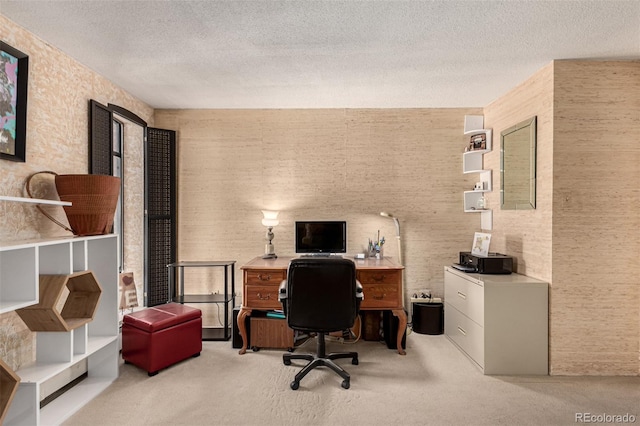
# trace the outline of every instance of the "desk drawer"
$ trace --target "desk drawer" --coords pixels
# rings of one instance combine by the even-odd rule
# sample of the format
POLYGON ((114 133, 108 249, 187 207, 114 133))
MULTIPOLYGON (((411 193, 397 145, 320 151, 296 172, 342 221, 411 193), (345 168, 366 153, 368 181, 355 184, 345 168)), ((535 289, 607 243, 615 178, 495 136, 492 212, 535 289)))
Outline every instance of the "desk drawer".
POLYGON ((281 282, 285 279, 286 275, 286 271, 278 269, 269 269, 261 270, 256 269, 252 270, 245 270, 245 280, 244 284, 273 284, 279 286, 281 282))
POLYGON ((243 306, 248 308, 259 309, 282 309, 282 305, 278 300, 278 295, 279 285, 244 285, 243 306))
POLYGON ((356 270, 357 278, 361 284, 386 284, 399 285, 401 278, 401 271, 397 270, 356 270))
POLYGON ((364 299, 361 305, 361 309, 394 309, 400 307, 400 296, 397 285, 383 285, 363 284, 364 299))
POLYGON ((457 275, 445 271, 445 302, 447 302, 481 326, 484 326, 484 289, 482 286, 457 275))
POLYGON ((357 271, 357 278, 363 286, 364 300, 361 305, 361 309, 390 309, 402 307, 400 291, 401 283, 401 271, 396 270, 384 271, 378 270, 376 271, 366 270, 357 271))

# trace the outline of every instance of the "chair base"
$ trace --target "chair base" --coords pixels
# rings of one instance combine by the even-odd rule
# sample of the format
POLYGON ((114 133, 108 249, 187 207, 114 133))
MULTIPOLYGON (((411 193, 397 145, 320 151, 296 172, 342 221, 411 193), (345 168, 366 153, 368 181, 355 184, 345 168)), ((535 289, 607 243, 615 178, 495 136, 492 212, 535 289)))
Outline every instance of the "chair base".
POLYGON ((297 354, 289 353, 283 354, 283 363, 286 365, 291 365, 291 360, 298 359, 310 361, 309 363, 300 370, 296 375, 293 382, 289 386, 294 390, 298 389, 301 380, 312 370, 318 367, 324 366, 328 367, 344 379, 341 385, 344 389, 349 389, 350 385, 350 374, 332 360, 350 358, 353 365, 358 365, 359 361, 357 352, 341 352, 325 354, 325 333, 318 333, 317 340, 317 354, 297 354))

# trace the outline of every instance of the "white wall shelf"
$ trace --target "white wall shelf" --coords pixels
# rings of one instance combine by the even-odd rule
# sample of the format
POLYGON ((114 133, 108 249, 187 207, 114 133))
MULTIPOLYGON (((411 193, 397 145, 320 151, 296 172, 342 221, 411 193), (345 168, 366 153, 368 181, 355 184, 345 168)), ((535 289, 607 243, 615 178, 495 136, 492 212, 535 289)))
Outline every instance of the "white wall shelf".
POLYGON ((484 169, 484 154, 492 151, 492 129, 484 129, 484 117, 480 115, 466 115, 464 123, 464 133, 468 151, 463 152, 463 174, 477 173, 479 176, 479 181, 482 185, 482 189, 464 191, 463 196, 463 211, 469 213, 481 213, 481 228, 484 230, 492 230, 492 210, 485 208, 486 204, 485 194, 492 191, 492 171, 484 169), (475 136, 481 136, 484 140, 484 145, 479 149, 471 149, 471 139, 475 136))
POLYGON ((118 237, 112 234, 86 237, 68 237, 30 242, 0 243, 0 295, 2 313, 38 303, 38 287, 39 275, 71 274, 83 271, 92 271, 102 288, 102 295, 92 321, 70 331, 56 332, 36 332, 36 363, 21 367, 15 372, 21 380, 4 422, 5 425, 39 425, 60 424, 111 384, 118 376, 118 274, 117 265, 118 237), (50 380, 84 362, 88 377, 40 409, 40 402, 45 396, 42 391, 51 387, 50 380))
POLYGON ((4 196, 0 195, 0 201, 5 201, 36 204, 51 205, 66 206, 70 206, 73 204, 70 202, 61 201, 55 200, 40 199, 32 198, 20 197, 4 196))

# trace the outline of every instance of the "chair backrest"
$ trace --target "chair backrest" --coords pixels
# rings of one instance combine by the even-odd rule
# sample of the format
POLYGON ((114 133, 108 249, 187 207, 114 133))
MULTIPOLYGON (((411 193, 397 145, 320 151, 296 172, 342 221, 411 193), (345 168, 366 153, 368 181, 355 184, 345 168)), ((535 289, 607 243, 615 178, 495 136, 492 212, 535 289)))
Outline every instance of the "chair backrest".
POLYGON ((357 313, 356 280, 356 270, 354 262, 348 259, 338 258, 298 258, 291 261, 289 266, 287 280, 287 293, 286 316, 289 327, 297 330, 323 332, 332 332, 350 328, 354 323, 357 313))

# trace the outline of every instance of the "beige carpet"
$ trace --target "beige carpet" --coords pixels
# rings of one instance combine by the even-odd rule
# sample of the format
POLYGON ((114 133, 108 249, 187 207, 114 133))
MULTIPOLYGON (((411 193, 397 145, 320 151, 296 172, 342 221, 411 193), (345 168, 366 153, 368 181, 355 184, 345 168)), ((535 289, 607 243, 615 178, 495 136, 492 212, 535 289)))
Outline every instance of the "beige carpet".
MULTIPOLYGON (((412 425, 576 425, 576 413, 595 415, 636 415, 636 424, 640 423, 640 377, 577 377, 537 376, 523 377, 485 376, 443 336, 432 336, 413 333, 407 337, 407 356, 401 356, 381 343, 361 341, 355 344, 329 343, 328 351, 358 350, 361 362, 356 367, 347 360, 338 361, 351 375, 351 389, 345 390, 340 386, 341 378, 326 368, 317 369, 302 380, 300 388, 294 392, 289 385, 299 366, 284 366, 281 359, 282 351, 266 350, 239 355, 229 342, 204 342, 202 355, 177 364, 152 377, 132 365, 121 365, 120 377, 113 385, 68 420, 65 425, 412 425)), ((307 342, 299 351, 312 350, 315 343, 307 342)))

